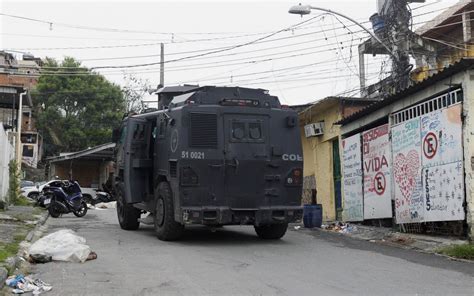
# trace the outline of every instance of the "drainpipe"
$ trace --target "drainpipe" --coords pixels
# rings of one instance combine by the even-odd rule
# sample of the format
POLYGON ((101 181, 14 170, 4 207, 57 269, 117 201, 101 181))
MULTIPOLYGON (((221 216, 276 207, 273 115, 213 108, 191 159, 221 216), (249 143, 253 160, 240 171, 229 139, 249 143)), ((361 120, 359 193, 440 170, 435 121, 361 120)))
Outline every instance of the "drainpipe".
POLYGON ((17 123, 16 152, 16 159, 18 172, 21 172, 21 163, 22 157, 21 152, 21 139, 22 119, 22 106, 23 98, 27 93, 26 91, 20 94, 18 109, 17 123))

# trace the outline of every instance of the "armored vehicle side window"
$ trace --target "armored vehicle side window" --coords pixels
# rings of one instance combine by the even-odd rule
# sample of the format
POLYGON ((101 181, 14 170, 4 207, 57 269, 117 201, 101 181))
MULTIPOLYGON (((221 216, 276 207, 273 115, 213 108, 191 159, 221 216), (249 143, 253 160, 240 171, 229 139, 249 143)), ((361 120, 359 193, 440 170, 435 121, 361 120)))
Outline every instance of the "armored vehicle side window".
POLYGON ((145 136, 145 126, 142 124, 137 124, 134 131, 133 138, 135 140, 143 140, 145 136))
POLYGON ((160 119, 159 124, 159 132, 158 137, 160 138, 164 138, 165 134, 165 130, 166 126, 165 121, 164 119, 160 119))
POLYGON ((231 123, 231 142, 264 142, 264 138, 263 131, 262 122, 258 121, 250 120, 233 120, 231 123))
POLYGON ((127 131, 127 127, 125 126, 123 126, 121 131, 121 135, 119 141, 119 143, 124 143, 126 137, 127 131))
POLYGON ((249 123, 249 135, 250 139, 254 140, 258 140, 262 139, 262 132, 261 123, 257 122, 253 123, 249 123))
POLYGON ((245 138, 245 124, 242 122, 232 122, 232 135, 233 139, 237 140, 241 140, 245 138))

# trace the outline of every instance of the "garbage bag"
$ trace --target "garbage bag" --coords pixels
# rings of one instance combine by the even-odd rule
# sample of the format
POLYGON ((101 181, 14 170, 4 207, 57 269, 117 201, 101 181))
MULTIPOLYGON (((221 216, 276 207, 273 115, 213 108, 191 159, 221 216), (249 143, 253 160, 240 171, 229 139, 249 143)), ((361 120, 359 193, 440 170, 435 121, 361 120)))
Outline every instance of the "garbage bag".
POLYGON ((29 249, 29 255, 40 255, 51 256, 52 260, 59 261, 81 262, 82 263, 86 261, 91 251, 90 247, 86 245, 86 241, 83 237, 76 235, 74 231, 70 229, 62 229, 46 236, 33 243, 29 249))

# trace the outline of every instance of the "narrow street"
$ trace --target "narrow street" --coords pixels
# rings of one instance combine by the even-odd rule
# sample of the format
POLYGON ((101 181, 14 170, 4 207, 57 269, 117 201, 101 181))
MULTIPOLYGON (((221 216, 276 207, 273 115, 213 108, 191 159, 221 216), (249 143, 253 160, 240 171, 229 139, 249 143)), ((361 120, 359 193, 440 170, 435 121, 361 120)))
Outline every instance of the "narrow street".
POLYGON ((141 225, 138 231, 124 231, 119 229, 115 209, 103 210, 90 210, 84 218, 77 218, 70 214, 57 219, 50 218, 46 224, 50 233, 62 228, 70 228, 87 239, 87 243, 98 255, 98 259, 81 264, 56 262, 34 265, 31 272, 43 280, 53 285, 53 290, 47 295, 338 295, 342 294, 379 295, 421 294, 452 295, 472 295, 474 288, 474 264, 452 261, 443 257, 360 241, 329 233, 315 231, 310 234, 292 230, 280 241, 265 241, 257 238, 252 227, 226 227, 214 233, 203 227, 190 228, 180 242, 164 242, 157 239, 152 227, 141 225))

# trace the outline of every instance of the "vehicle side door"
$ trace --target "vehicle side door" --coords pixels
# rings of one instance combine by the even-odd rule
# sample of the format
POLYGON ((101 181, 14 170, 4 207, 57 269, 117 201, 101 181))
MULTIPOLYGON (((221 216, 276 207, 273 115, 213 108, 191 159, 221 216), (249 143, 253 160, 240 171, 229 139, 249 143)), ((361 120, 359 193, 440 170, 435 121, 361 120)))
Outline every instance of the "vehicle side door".
POLYGON ((123 157, 124 161, 124 191, 125 199, 127 203, 135 203, 144 201, 146 198, 149 174, 153 168, 153 160, 149 154, 149 150, 151 129, 151 122, 148 121, 142 118, 134 118, 132 117, 128 119, 126 139, 124 145, 124 153, 123 157))

